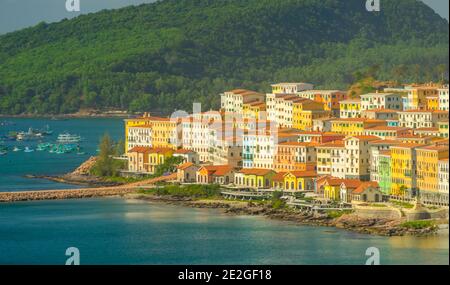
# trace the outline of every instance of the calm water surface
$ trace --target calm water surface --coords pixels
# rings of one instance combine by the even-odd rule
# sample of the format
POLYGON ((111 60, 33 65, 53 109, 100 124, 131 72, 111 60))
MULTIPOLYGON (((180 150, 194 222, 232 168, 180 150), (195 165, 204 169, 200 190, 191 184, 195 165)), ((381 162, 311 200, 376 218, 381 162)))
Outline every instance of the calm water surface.
POLYGON ((366 259, 365 252, 368 247, 380 248, 382 264, 449 264, 449 235, 429 238, 392 238, 363 235, 330 228, 298 226, 283 222, 267 220, 261 217, 231 216, 209 209, 195 209, 150 203, 141 201, 111 198, 103 199, 48 201, 0 204, 0 264, 65 264, 65 250, 72 246, 79 248, 82 264, 364 264, 366 259))
MULTIPOLYGON (((108 133, 113 139, 117 140, 124 137, 123 130, 123 119, 102 118, 88 119, 70 119, 62 121, 56 121, 48 119, 30 118, 10 119, 12 118, 0 118, 0 121, 6 121, 14 123, 14 125, 0 126, 0 136, 8 134, 11 131, 28 131, 28 128, 41 129, 47 125, 54 131, 54 135, 43 138, 43 142, 55 142, 58 134, 66 131, 72 134, 79 134, 83 139, 81 145, 86 155, 68 154, 59 154, 35 151, 31 153, 17 152, 10 151, 6 156, 0 156, 0 191, 14 191, 31 190, 54 189, 75 188, 75 186, 57 183, 41 179, 30 179, 23 177, 28 174, 47 175, 63 174, 73 170, 89 157, 96 154, 97 147, 100 139, 103 134, 108 133)), ((38 141, 17 142, 15 141, 6 141, 5 144, 12 148, 14 146, 19 146, 22 150, 26 146, 36 148, 38 141)))

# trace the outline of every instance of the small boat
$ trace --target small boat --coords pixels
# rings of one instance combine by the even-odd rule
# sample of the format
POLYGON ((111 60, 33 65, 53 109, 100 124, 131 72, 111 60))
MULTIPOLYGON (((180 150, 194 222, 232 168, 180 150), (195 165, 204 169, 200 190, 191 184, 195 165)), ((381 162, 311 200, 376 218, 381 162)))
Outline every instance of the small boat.
POLYGON ((16 145, 13 149, 13 152, 18 152, 23 150, 18 147, 16 145))
POLYGON ((51 131, 49 125, 45 125, 47 126, 42 130, 41 129, 41 134, 45 136, 51 136, 53 133, 52 129, 51 131))
POLYGON ((57 142, 60 143, 77 143, 81 141, 81 137, 77 135, 70 134, 66 132, 65 133, 59 134, 57 138, 57 142))
POLYGON ((0 156, 3 156, 7 154, 7 152, 5 151, 0 151, 0 156))
POLYGON ((32 149, 27 146, 27 148, 26 146, 24 152, 27 153, 34 152, 34 149, 32 149))

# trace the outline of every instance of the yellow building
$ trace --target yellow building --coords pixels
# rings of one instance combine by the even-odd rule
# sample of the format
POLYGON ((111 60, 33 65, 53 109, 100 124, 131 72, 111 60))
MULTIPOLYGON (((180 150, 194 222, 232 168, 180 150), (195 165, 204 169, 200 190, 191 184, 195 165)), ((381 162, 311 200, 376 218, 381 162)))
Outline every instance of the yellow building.
POLYGON ((349 99, 341 101, 340 102, 340 118, 360 118, 361 116, 361 100, 362 99, 359 98, 355 99, 349 99))
POLYGON ((427 108, 426 106, 427 110, 432 110, 434 111, 439 110, 439 96, 437 95, 426 96, 427 108))
POLYGON ((340 189, 341 185, 344 180, 345 179, 341 179, 332 178, 328 179, 327 179, 323 185, 323 195, 325 199, 333 200, 335 201, 339 201, 340 197, 340 189))
POLYGON ((148 169, 150 173, 154 174, 157 166, 165 163, 166 159, 172 156, 174 152, 175 151, 171 148, 151 148, 149 151, 148 165, 148 169))
POLYGON ((242 118, 245 120, 256 120, 265 119, 263 118, 262 117, 262 112, 266 112, 266 105, 265 103, 257 102, 253 102, 251 103, 244 103, 243 106, 243 111, 242 118))
POLYGON ((293 122, 293 128, 301 130, 308 131, 312 130, 313 124, 313 120, 321 118, 327 118, 331 116, 331 111, 324 111, 324 104, 322 103, 316 102, 312 100, 301 98, 304 100, 297 100, 293 102, 293 112, 292 116, 293 122))
POLYGON ((126 139, 125 144, 127 153, 129 149, 129 143, 128 139, 131 126, 132 127, 138 127, 145 126, 151 129, 152 136, 151 140, 151 144, 153 148, 171 148, 176 149, 179 138, 177 130, 177 126, 178 122, 176 120, 172 120, 168 118, 155 117, 151 116, 146 112, 143 117, 128 119, 125 120, 125 137, 126 139))
POLYGON ((235 184, 238 187, 258 189, 266 189, 270 188, 273 182, 273 178, 276 174, 276 172, 272 170, 268 169, 243 169, 236 173, 234 178, 235 184))
POLYGON ((278 179, 274 179, 274 188, 280 188, 284 190, 293 191, 305 191, 310 190, 308 191, 314 190, 314 179, 317 177, 317 173, 314 171, 293 171, 289 172, 282 172, 281 175, 277 175, 278 179))
POLYGON ((391 194, 397 196, 404 196, 409 191, 417 189, 417 185, 416 164, 417 161, 416 156, 416 149, 424 145, 418 144, 401 144, 395 145, 390 147, 391 153, 391 177, 392 181, 391 188, 391 194))
POLYGON ((417 186, 420 191, 437 192, 439 191, 438 166, 439 160, 449 158, 449 151, 448 146, 426 146, 424 147, 417 148, 417 186))
POLYGON ((345 119, 335 119, 331 121, 331 132, 342 134, 349 136, 356 136, 363 135, 366 129, 373 127, 380 126, 386 126, 387 122, 383 120, 376 120, 361 118, 349 118, 345 119))
POLYGON ((415 86, 409 89, 407 97, 407 101, 404 107, 405 110, 412 110, 425 109, 427 106, 427 97, 432 96, 437 96, 438 94, 438 90, 440 87, 439 85, 431 84, 427 85, 419 86, 415 86))

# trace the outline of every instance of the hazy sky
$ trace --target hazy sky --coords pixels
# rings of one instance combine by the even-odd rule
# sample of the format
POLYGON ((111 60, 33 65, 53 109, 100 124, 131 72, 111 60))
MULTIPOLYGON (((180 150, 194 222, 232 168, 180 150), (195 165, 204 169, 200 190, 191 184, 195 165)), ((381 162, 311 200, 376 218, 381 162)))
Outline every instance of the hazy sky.
MULTIPOLYGON (((66 0, 0 0, 0 34, 2 34, 34 25, 42 21, 51 22, 59 21, 64 18, 70 18, 81 14, 77 12, 67 12, 65 8, 66 0)), ((98 11, 104 9, 118 8, 130 5, 134 5, 144 3, 154 2, 156 0, 80 0, 81 6, 81 13, 88 13, 98 11)), ((436 10, 440 14, 447 19, 449 19, 449 0, 422 0, 436 10)))

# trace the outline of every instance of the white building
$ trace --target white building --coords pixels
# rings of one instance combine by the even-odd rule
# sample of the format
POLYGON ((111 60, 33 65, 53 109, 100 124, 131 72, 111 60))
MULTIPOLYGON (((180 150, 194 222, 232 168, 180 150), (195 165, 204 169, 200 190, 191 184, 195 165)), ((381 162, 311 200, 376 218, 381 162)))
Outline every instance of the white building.
POLYGON ((318 176, 326 175, 330 175, 334 177, 341 178, 345 178, 345 146, 344 142, 340 141, 335 141, 333 142, 325 143, 320 145, 316 147, 317 154, 317 172, 318 176))
POLYGON ((291 128, 293 124, 293 102, 300 100, 304 100, 295 95, 283 94, 266 94, 267 119, 267 120, 275 122, 277 127, 291 128))
POLYGON ((395 93, 370 93, 366 94, 360 95, 361 99, 361 109, 363 110, 380 109, 403 110, 402 95, 395 93))
POLYGON ((224 92, 221 96, 221 108, 226 112, 242 114, 243 110, 243 104, 248 103, 257 102, 264 103, 265 99, 265 95, 257 92, 244 89, 237 89, 232 91, 224 92))
POLYGON ((374 136, 355 136, 351 137, 344 138, 345 148, 345 179, 357 179, 361 180, 366 181, 370 180, 370 164, 371 166, 370 157, 370 142, 373 141, 379 140, 379 138, 374 136))
POLYGON ((449 111, 449 89, 448 84, 447 86, 441 89, 438 89, 439 105, 439 110, 445 111, 449 111))
POLYGON ((208 162, 209 158, 210 132, 211 131, 210 127, 214 120, 208 120, 196 119, 192 116, 182 119, 182 147, 187 150, 191 150, 197 153, 199 157, 200 162, 208 162))
POLYGON ((441 111, 419 110, 411 110, 399 112, 399 126, 404 127, 417 129, 418 128, 430 128, 437 127, 437 121, 448 120, 450 114, 446 111, 441 111))
POLYGON ((277 94, 293 94, 306 90, 311 90, 315 87, 314 86, 313 84, 305 83, 280 83, 271 85, 272 87, 272 93, 277 94))
POLYGON ((439 193, 445 194, 449 194, 449 158, 445 159, 439 160, 438 165, 438 171, 439 193))
POLYGON ((152 128, 149 126, 137 126, 133 127, 129 127, 128 129, 127 138, 127 149, 130 150, 135 147, 137 146, 142 147, 147 147, 151 148, 152 146, 152 128))

